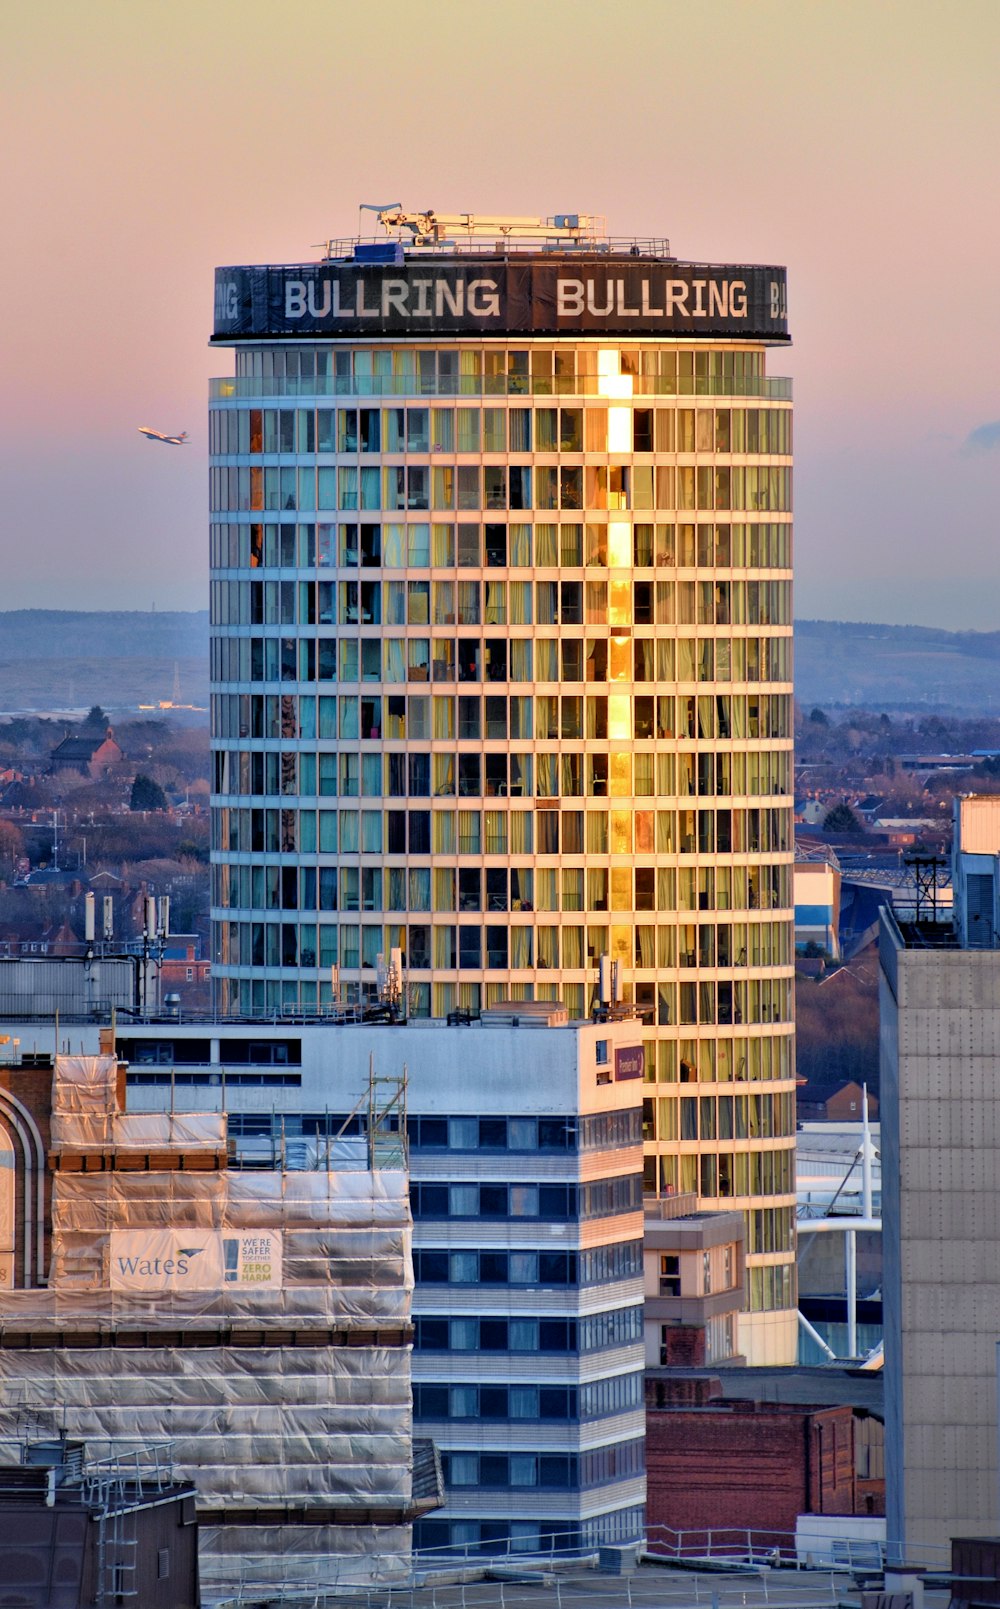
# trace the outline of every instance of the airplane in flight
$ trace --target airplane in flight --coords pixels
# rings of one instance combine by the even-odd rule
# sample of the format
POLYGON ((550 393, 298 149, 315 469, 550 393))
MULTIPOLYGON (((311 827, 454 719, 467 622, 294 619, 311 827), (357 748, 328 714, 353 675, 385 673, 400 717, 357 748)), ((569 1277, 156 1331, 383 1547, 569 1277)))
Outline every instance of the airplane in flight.
POLYGON ((186 444, 188 439, 188 432, 183 432, 178 435, 171 435, 159 432, 148 426, 141 426, 137 429, 149 441, 157 441, 167 444, 180 446, 186 444))

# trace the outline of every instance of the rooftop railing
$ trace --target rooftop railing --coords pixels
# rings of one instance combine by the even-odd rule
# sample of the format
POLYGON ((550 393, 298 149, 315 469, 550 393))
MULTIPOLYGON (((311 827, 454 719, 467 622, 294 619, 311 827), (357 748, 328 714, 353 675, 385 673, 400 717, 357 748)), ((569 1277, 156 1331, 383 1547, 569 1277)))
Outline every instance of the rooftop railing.
POLYGON ((302 1602, 295 1593, 336 1590, 339 1609, 535 1609, 544 1601, 558 1609, 590 1609, 594 1606, 628 1605, 632 1609, 691 1609, 698 1604, 718 1609, 744 1609, 766 1605, 795 1609, 841 1604, 853 1581, 877 1582, 905 1557, 906 1565, 927 1570, 942 1583, 951 1576, 949 1546, 907 1546, 858 1534, 803 1537, 768 1530, 728 1529, 676 1532, 662 1526, 649 1526, 645 1540, 615 1544, 615 1551, 636 1548, 647 1569, 596 1575, 601 1561, 600 1544, 580 1541, 579 1529, 539 1537, 533 1548, 527 1538, 422 1549, 406 1558, 333 1559, 316 1555, 281 1559, 245 1553, 238 1558, 207 1557, 202 1564, 202 1582, 219 1594, 224 1587, 236 1604, 256 1605, 265 1586, 281 1594, 277 1603, 302 1602), (669 1571, 647 1568, 669 1564, 669 1571))
POLYGON ((667 237, 610 237, 601 229, 599 220, 593 220, 597 227, 572 238, 540 223, 537 230, 506 234, 500 226, 492 233, 462 231, 462 226, 451 226, 446 237, 435 241, 423 236, 418 240, 407 233, 398 237, 392 234, 335 238, 324 242, 322 261, 336 262, 373 260, 357 254, 376 249, 386 253, 401 245, 404 259, 420 261, 433 257, 452 257, 458 255, 492 259, 514 255, 542 253, 571 256, 607 256, 676 262, 667 237))
MULTIPOLYGON (((306 379, 238 376, 210 378, 209 401, 282 398, 356 397, 447 398, 460 401, 482 397, 562 397, 601 396, 599 378, 595 373, 572 381, 534 380, 521 376, 462 376, 453 381, 432 380, 415 374, 356 377, 329 375, 306 379)), ((675 379, 634 375, 634 397, 681 397, 754 398, 775 401, 792 400, 792 379, 776 376, 754 377, 694 376, 675 379)))

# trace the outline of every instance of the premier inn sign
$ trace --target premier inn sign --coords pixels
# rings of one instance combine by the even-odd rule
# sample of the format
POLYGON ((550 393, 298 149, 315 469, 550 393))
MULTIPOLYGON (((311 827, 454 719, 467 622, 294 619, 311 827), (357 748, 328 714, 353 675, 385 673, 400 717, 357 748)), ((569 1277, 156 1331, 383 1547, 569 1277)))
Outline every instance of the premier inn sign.
POLYGON ((739 337, 750 340, 788 341, 786 275, 784 268, 682 264, 638 258, 542 258, 407 261, 403 264, 324 263, 291 267, 223 268, 216 271, 215 340, 303 337, 552 336, 571 335, 739 337))

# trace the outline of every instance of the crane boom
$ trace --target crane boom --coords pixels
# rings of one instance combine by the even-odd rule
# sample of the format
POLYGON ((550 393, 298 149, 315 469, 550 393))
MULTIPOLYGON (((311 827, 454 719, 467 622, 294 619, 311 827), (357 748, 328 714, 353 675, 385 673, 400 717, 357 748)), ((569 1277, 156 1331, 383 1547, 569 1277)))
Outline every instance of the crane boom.
POLYGON ((454 233, 470 238, 536 238, 574 240, 601 239, 605 234, 604 220, 593 215, 577 214, 557 214, 548 218, 505 215, 459 214, 442 214, 430 209, 419 212, 406 212, 398 206, 377 211, 377 218, 388 233, 399 230, 409 231, 417 243, 438 244, 454 233))

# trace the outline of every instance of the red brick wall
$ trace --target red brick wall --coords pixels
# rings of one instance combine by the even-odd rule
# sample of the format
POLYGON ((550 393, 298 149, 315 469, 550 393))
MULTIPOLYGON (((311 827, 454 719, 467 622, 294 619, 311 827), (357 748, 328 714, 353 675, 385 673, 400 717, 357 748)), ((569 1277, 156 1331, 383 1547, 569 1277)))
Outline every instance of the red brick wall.
POLYGON ((655 1540, 655 1526, 694 1531, 729 1528, 752 1529, 761 1533, 759 1546, 770 1536, 775 1542, 794 1532, 797 1515, 804 1512, 851 1513, 855 1507, 853 1421, 850 1407, 814 1410, 732 1401, 701 1408, 647 1409, 647 1451, 648 1525, 655 1540))
POLYGON ((704 1327, 680 1325, 668 1325, 660 1329, 665 1328, 666 1354, 661 1363, 669 1367, 704 1367, 706 1360, 706 1333, 704 1327))

